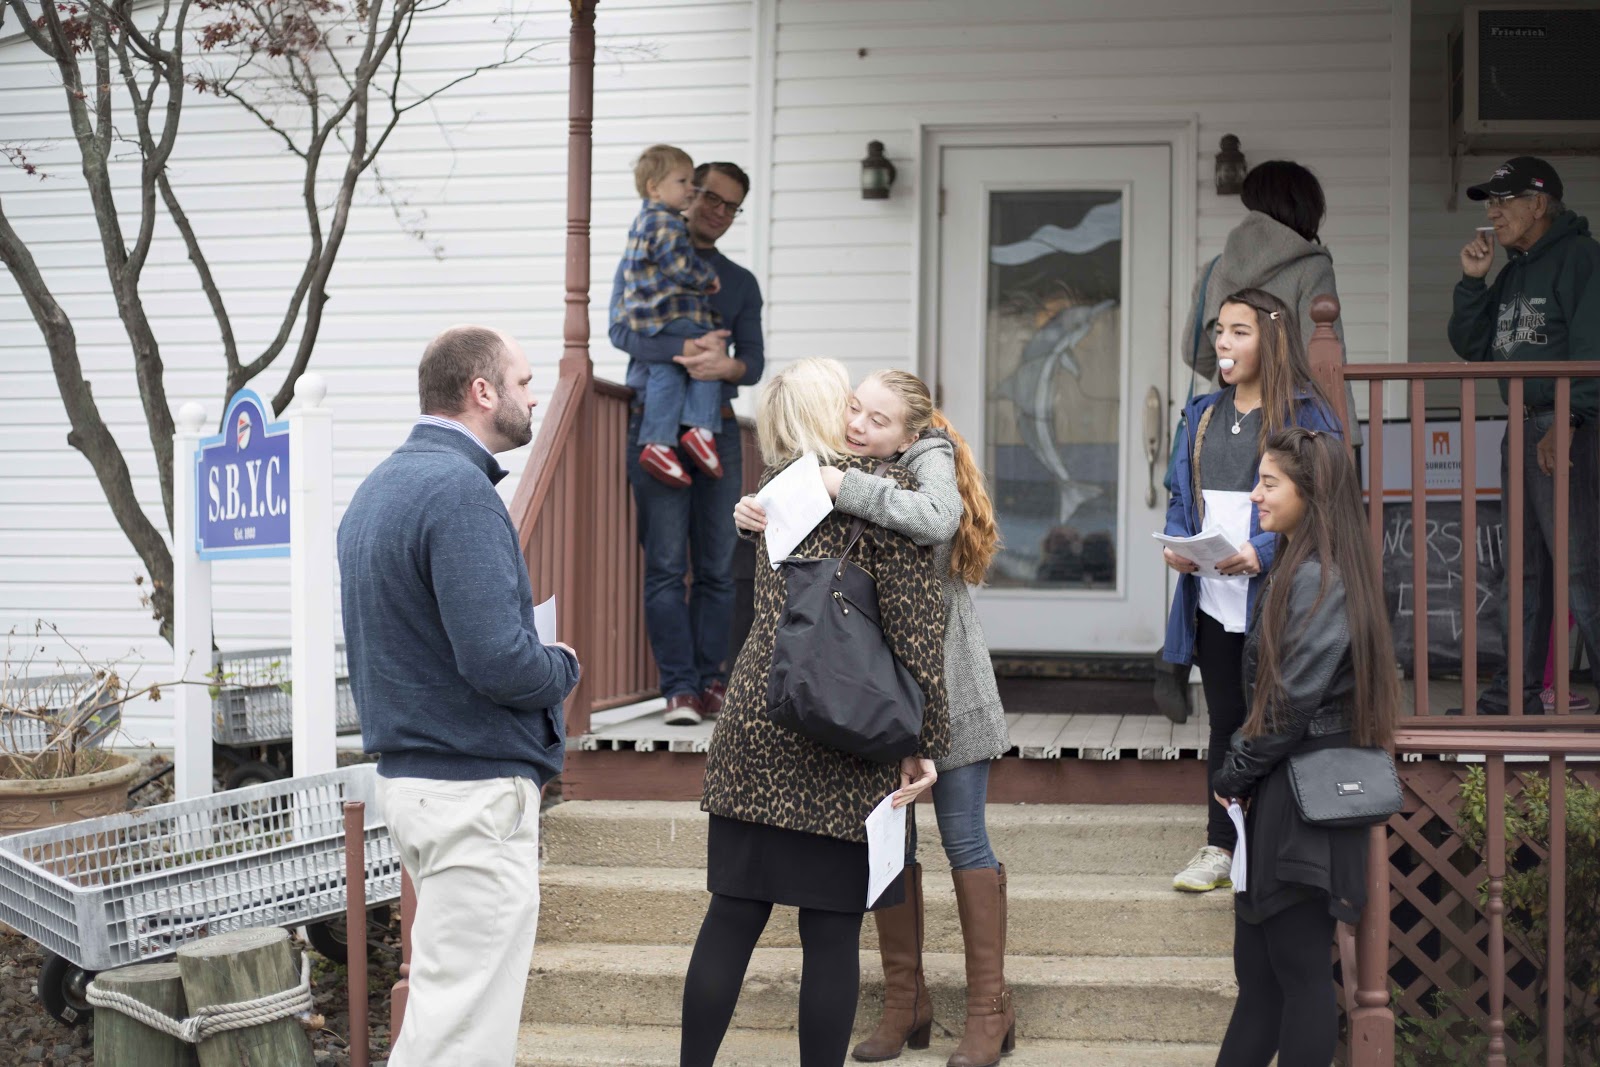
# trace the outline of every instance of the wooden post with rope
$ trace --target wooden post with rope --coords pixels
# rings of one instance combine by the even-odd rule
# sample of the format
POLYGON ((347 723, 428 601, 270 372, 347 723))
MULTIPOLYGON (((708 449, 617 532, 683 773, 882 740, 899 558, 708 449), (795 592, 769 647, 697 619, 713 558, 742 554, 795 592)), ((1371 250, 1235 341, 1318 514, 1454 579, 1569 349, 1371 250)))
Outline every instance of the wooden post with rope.
MULTIPOLYGON (((195 1067, 199 1063, 194 1047, 180 1039, 152 1028, 122 1012, 106 1009, 94 1011, 94 1061, 102 1067, 195 1067)), ((171 961, 136 965, 102 973, 95 978, 96 986, 133 998, 170 1017, 180 1019, 187 1015, 186 999, 178 965, 171 961)))
MULTIPOLYGON (((301 981, 300 971, 293 959, 287 931, 279 928, 241 930, 209 936, 178 949, 177 958, 188 1009, 192 1014, 202 1008, 248 1002, 297 987, 301 981)), ((310 1040, 297 1017, 290 1017, 212 1035, 197 1046, 199 1067, 245 1067, 262 1063, 276 1067, 316 1067, 310 1040)))

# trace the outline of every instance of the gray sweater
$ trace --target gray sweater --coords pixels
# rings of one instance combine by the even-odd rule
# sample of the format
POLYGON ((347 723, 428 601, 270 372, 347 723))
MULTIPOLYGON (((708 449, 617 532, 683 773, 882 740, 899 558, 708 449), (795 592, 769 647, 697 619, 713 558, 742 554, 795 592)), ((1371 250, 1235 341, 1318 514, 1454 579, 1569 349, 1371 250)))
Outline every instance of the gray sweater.
POLYGON ((950 559, 963 508, 956 480, 953 445, 944 433, 930 430, 898 460, 917 477, 919 490, 902 490, 890 481, 859 470, 846 471, 835 506, 838 510, 904 534, 919 546, 933 546, 936 566, 943 579, 943 598, 946 614, 945 671, 949 705, 951 748, 948 756, 935 762, 939 770, 946 771, 1000 755, 1010 747, 1005 718, 984 633, 965 580, 950 573, 950 559))
POLYGON ((401 447, 376 467, 357 490, 337 531, 344 624, 353 696, 359 708, 365 751, 378 754, 380 775, 455 780, 526 777, 542 784, 562 770, 564 751, 562 703, 580 679, 579 665, 571 653, 543 642, 534 625, 531 584, 510 517, 493 485, 507 472, 465 433, 419 424, 401 447))

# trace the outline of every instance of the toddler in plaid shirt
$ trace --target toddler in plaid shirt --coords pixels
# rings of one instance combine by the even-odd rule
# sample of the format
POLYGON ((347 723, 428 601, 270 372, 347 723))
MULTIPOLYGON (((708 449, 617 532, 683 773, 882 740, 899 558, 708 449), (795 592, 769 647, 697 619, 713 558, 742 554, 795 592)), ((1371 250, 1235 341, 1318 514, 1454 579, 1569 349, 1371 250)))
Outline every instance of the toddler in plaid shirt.
MULTIPOLYGON (((657 144, 646 150, 634 164, 635 185, 644 202, 629 231, 623 262, 620 315, 631 330, 644 335, 697 338, 720 327, 719 318, 706 297, 720 289, 715 270, 700 258, 690 239, 682 213, 694 199, 692 159, 678 147, 657 144)), ((692 483, 673 446, 680 442, 690 459, 709 475, 721 478, 722 468, 713 436, 721 430, 721 382, 692 380, 685 369, 674 362, 650 363, 642 400, 640 467, 660 481, 683 488, 692 483)))

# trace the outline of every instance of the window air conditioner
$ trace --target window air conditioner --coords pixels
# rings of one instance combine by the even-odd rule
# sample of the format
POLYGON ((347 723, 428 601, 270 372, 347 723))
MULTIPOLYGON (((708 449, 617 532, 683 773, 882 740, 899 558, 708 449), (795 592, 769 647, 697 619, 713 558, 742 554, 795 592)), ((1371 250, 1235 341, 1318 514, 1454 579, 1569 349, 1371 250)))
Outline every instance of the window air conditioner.
POLYGON ((1568 153, 1600 148, 1600 3, 1558 7, 1467 6, 1461 23, 1448 40, 1450 130, 1452 154, 1537 152, 1568 153))

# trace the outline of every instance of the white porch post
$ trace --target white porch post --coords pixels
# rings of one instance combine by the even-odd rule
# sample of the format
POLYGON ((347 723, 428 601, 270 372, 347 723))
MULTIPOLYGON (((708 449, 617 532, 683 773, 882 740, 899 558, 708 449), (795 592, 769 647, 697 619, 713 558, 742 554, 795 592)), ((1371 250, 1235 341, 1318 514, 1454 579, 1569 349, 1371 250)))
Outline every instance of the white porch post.
POLYGON ((179 428, 173 438, 173 520, 174 605, 173 636, 175 690, 174 706, 174 785, 177 800, 209 795, 212 791, 212 704, 207 677, 212 671, 213 622, 210 563, 200 558, 197 551, 196 512, 198 493, 194 458, 206 416, 200 404, 190 401, 179 410, 179 428))
POLYGON ((306 372, 295 385, 295 398, 301 402, 287 414, 290 425, 291 661, 293 771, 297 777, 335 770, 335 697, 334 564, 331 412, 321 406, 327 387, 321 375, 306 372))

